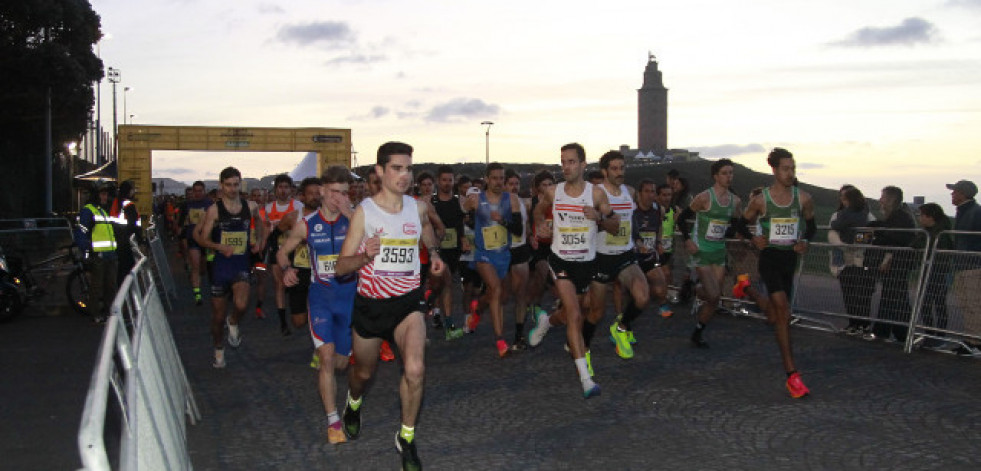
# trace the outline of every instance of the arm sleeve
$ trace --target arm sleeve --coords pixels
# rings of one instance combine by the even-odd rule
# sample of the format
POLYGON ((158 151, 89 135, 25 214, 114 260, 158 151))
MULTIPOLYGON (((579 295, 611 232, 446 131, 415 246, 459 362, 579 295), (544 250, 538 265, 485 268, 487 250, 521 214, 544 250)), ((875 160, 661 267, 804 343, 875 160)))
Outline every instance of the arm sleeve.
POLYGON ((805 229, 804 238, 811 241, 816 234, 817 232, 817 226, 815 221, 813 217, 805 220, 805 229))
POLYGON ((744 217, 741 216, 737 218, 733 218, 733 226, 735 233, 742 235, 745 239, 752 239, 753 235, 749 228, 750 221, 744 217))
POLYGON ((509 232, 516 236, 520 236, 523 232, 524 228, 522 218, 520 212, 512 212, 508 221, 507 226, 509 232))
POLYGON ((695 216, 695 212, 689 207, 686 207, 679 216, 677 220, 677 226, 680 230, 682 234, 684 240, 688 240, 691 238, 690 231, 687 221, 691 218, 695 216))

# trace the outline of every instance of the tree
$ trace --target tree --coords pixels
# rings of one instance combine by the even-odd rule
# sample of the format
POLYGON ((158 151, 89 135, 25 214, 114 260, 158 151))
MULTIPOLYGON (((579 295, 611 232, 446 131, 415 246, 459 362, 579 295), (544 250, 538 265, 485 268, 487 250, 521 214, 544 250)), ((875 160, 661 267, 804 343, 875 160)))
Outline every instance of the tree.
POLYGON ((0 214, 7 217, 39 215, 43 210, 43 171, 45 158, 54 159, 53 155, 45 156, 45 117, 48 90, 51 97, 52 132, 55 151, 64 154, 64 143, 79 140, 86 130, 94 103, 93 84, 103 77, 103 64, 93 51, 93 46, 102 36, 100 19, 87 0, 19 0, 0 2, 0 55, 4 63, 0 70, 0 188, 0 214))

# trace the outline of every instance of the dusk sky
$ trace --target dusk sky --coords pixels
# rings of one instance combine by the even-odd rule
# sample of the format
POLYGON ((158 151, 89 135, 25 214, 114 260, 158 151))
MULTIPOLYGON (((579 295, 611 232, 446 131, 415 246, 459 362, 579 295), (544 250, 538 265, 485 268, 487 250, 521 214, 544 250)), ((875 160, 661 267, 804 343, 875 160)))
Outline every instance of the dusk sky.
MULTIPOLYGON (((800 180, 837 189, 844 182, 856 184, 868 196, 876 198, 882 185, 893 184, 951 208, 946 184, 965 178, 979 182, 981 163, 981 0, 885 1, 618 1, 435 1, 347 0, 340 1, 92 0, 105 34, 99 49, 105 65, 121 69, 119 123, 123 87, 128 85, 127 106, 136 124, 350 128, 360 164, 372 161, 379 143, 399 139, 415 146, 417 162, 482 162, 484 158, 484 120, 494 121, 490 136, 491 159, 504 162, 558 162, 560 145, 574 141, 584 144, 589 161, 622 144, 637 147, 637 95, 649 50, 656 55, 669 92, 668 147, 697 150, 706 158, 726 157, 765 172, 765 153, 774 146, 787 147, 797 156, 800 180)), ((213 177, 230 162, 254 177, 291 170, 304 155, 165 153, 154 154, 154 176, 188 181, 213 177)), ((103 122, 112 120, 111 86, 103 83, 103 122)))

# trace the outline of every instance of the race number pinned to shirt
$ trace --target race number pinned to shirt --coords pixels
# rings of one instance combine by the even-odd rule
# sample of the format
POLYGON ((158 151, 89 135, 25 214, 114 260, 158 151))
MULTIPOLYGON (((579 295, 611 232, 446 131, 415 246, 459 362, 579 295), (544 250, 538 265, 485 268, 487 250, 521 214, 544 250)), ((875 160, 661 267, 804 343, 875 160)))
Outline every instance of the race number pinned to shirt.
POLYGON ((709 241, 723 241, 725 238, 725 234, 729 226, 729 221, 716 219, 711 219, 706 229, 705 239, 709 241))
POLYGON ((792 217, 788 218, 771 218, 770 223, 769 244, 785 246, 794 245, 797 241, 799 236, 798 232, 799 222, 799 217, 792 217))
POLYGON ((560 253, 569 255, 587 253, 589 249, 587 237, 589 231, 589 227, 560 227, 559 232, 561 239, 561 244, 560 253))
POLYGON ((317 271, 319 275, 329 277, 334 277, 336 272, 336 266, 339 256, 338 254, 331 254, 329 255, 318 255, 317 260, 317 271))
POLYGON ((444 235, 440 241, 440 249, 456 249, 459 241, 457 232, 455 228, 446 228, 444 235))
POLYGON ((305 243, 298 246, 295 250, 294 254, 293 263, 294 267, 299 268, 311 268, 309 254, 309 248, 305 243))
POLYGON ((641 231, 639 234, 644 247, 651 251, 656 250, 657 232, 641 231))
POLYGON ((410 276, 414 274, 416 254, 419 249, 419 243, 418 238, 380 238, 381 245, 379 254, 375 257, 374 272, 376 275, 387 276, 410 276))
POLYGON ((484 247, 485 250, 496 250, 504 247, 507 243, 507 231, 505 227, 499 224, 495 224, 493 225, 482 227, 482 232, 484 247))
POLYGON ((631 229, 631 221, 621 219, 619 225, 618 229, 616 234, 606 233, 606 244, 609 246, 628 246, 631 229))
POLYGON ((221 237, 221 244, 233 247, 233 255, 243 255, 246 251, 248 237, 246 231, 223 231, 221 237))
POLYGON ((188 212, 188 219, 191 224, 196 225, 201 223, 203 219, 205 214, 205 210, 200 208, 191 208, 188 212))

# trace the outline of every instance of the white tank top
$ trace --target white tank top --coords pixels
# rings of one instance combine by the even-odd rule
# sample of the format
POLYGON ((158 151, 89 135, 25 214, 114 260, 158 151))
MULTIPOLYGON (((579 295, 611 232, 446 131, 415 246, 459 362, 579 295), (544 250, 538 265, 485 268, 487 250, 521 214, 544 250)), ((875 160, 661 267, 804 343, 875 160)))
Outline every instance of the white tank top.
POLYGON ((599 231, 596 252, 607 255, 617 255, 633 249, 634 245, 632 238, 632 216, 636 207, 627 187, 621 183, 619 196, 612 195, 603 184, 599 187, 606 193, 611 208, 620 218, 619 228, 616 234, 611 234, 605 231, 599 231))
POLYGON ((564 192, 565 182, 556 185, 554 202, 552 206, 553 220, 553 235, 551 248, 554 254, 565 261, 592 261, 595 257, 595 244, 597 228, 596 222, 585 218, 584 207, 589 206, 594 206, 593 197, 593 187, 591 183, 585 181, 583 193, 577 197, 571 197, 564 192))
POLYGON ((517 198, 519 203, 523 228, 520 236, 516 236, 512 234, 511 243, 511 248, 517 248, 526 245, 526 235, 529 229, 528 226, 528 217, 526 208, 521 198, 517 198))
POLYGON ((404 295, 420 287, 420 243, 422 227, 416 202, 412 197, 403 195, 403 207, 400 213, 392 214, 381 209, 372 198, 365 199, 361 204, 364 212, 364 238, 359 249, 359 253, 364 251, 364 241, 377 234, 381 241, 380 253, 359 270, 358 294, 368 298, 381 299, 404 295))

